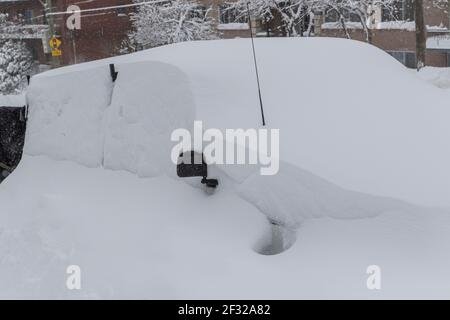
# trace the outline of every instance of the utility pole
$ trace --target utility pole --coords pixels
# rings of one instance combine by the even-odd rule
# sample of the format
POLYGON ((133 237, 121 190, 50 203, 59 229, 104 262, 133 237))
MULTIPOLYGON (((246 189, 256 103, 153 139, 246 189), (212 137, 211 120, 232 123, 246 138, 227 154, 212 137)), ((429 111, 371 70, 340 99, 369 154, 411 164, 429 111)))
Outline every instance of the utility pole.
MULTIPOLYGON (((49 43, 51 38, 55 35, 54 22, 54 16, 51 14, 53 10, 53 1, 51 0, 45 0, 45 4, 44 13, 45 19, 49 27, 49 37, 47 40, 49 43)), ((51 64, 52 68, 55 68, 59 67, 60 63, 59 57, 53 56, 52 54, 51 60, 51 64)))
POLYGON ((416 30, 416 66, 418 71, 426 65, 426 27, 424 21, 424 13, 423 0, 414 0, 414 9, 416 30))

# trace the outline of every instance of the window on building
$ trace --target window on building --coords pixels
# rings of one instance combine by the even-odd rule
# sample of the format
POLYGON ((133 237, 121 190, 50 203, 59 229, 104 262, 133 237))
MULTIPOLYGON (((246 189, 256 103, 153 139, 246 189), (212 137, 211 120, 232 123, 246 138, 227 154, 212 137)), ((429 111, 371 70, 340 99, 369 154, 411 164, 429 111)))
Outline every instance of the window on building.
POLYGON ((244 14, 239 14, 237 10, 234 8, 230 8, 230 5, 226 4, 222 4, 219 8, 219 18, 220 24, 239 23, 247 23, 248 21, 247 16, 244 14))
POLYGON ((122 15, 127 15, 128 13, 128 8, 126 7, 119 7, 116 9, 117 15, 124 16, 122 15))
POLYGON ((416 68, 416 57, 414 52, 402 51, 388 51, 388 53, 404 65, 409 68, 416 68))
MULTIPOLYGON (((340 16, 336 10, 330 10, 326 13, 325 18, 325 22, 338 22, 340 17, 340 16)), ((360 22, 360 19, 358 15, 357 14, 346 11, 344 11, 343 14, 343 16, 346 22, 360 22)))
POLYGON ((207 8, 204 6, 197 6, 195 9, 190 12, 191 17, 194 18, 204 19, 206 16, 207 8))
POLYGON ((325 13, 325 17, 324 18, 325 22, 337 22, 339 20, 339 16, 337 12, 334 10, 330 10, 325 13))
POLYGON ((30 9, 23 9, 25 10, 21 10, 20 13, 19 12, 21 18, 25 24, 32 24, 33 22, 33 11, 30 9))
POLYGON ((398 0, 393 3, 393 9, 390 9, 383 7, 382 12, 382 21, 414 21, 414 15, 413 0, 398 0))

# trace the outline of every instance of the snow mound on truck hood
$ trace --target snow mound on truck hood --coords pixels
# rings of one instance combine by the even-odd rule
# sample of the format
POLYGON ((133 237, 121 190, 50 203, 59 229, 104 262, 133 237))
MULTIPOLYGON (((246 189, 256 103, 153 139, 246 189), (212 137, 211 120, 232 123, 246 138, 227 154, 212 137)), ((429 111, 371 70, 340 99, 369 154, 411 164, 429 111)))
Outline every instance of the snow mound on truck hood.
MULTIPOLYGON (((377 48, 362 42, 331 38, 262 38, 255 41, 267 122, 269 127, 280 129, 281 159, 348 189, 383 196, 393 197, 423 205, 450 206, 450 126, 448 126, 450 93, 425 84, 388 54, 377 48)), ((105 66, 112 62, 117 64, 148 60, 165 62, 177 67, 188 77, 195 100, 197 119, 204 120, 204 127, 227 128, 247 128, 260 126, 259 105, 250 43, 248 39, 190 42, 156 48, 132 54, 54 70, 42 75, 64 74, 76 70, 105 66)))

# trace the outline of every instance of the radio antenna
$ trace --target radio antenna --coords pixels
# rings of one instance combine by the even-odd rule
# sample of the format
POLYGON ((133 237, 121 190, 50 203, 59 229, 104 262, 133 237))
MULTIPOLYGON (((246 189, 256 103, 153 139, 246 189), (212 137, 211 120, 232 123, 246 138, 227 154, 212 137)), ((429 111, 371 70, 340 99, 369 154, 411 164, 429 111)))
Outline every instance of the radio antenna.
POLYGON ((249 5, 248 1, 247 3, 247 12, 249 23, 250 30, 250 34, 252 45, 253 57, 255 69, 257 85, 258 89, 258 94, 259 98, 260 106, 262 121, 263 126, 265 126, 266 125, 263 106, 263 102, 261 92, 259 76, 258 68, 255 49, 253 34, 249 5))

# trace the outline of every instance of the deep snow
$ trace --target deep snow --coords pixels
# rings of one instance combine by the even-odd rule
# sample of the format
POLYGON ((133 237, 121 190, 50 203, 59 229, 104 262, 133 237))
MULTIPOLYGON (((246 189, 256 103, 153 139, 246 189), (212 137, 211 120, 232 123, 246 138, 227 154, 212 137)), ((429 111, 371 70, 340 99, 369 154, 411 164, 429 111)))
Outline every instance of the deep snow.
MULTIPOLYGON (((423 205, 450 206, 450 171, 447 166, 450 161, 450 128, 447 123, 450 113, 447 103, 450 93, 424 83, 384 51, 361 42, 331 38, 275 39, 255 39, 268 127, 281 129, 281 159, 348 189, 383 196, 393 197, 423 205)), ((41 74, 33 80, 64 74, 76 70, 98 68, 107 72, 107 63, 114 62, 118 64, 147 60, 169 63, 187 75, 195 99, 196 117, 204 122, 206 127, 223 128, 247 128, 261 125, 250 43, 247 39, 214 41, 182 43, 153 49, 133 54, 55 70, 41 74)), ((144 93, 141 104, 148 105, 149 96, 144 93)))
POLYGON ((54 161, 44 157, 25 156, 18 170, 0 186, 0 202, 2 206, 0 218, 0 298, 160 298, 191 299, 240 298, 273 298, 448 298, 450 285, 449 268, 450 214, 442 212, 389 212, 370 219, 343 220, 327 218, 306 220, 300 227, 296 243, 288 250, 279 255, 269 256, 257 254, 271 236, 267 221, 255 207, 239 198, 229 188, 221 188, 213 197, 174 179, 163 177, 141 179, 129 173, 87 168, 67 161, 54 161), (82 272, 82 291, 70 291, 65 288, 66 267, 73 264, 80 265, 82 272), (366 286, 366 267, 373 264, 380 265, 382 272, 382 291, 368 290, 366 286))
POLYGON ((0 187, 2 255, 0 280, 6 284, 0 292, 5 297, 102 297, 195 298, 448 297, 449 280, 445 273, 449 266, 449 211, 435 206, 450 207, 449 135, 447 102, 449 93, 424 83, 384 52, 360 42, 324 38, 318 39, 256 39, 268 127, 281 129, 281 162, 279 175, 263 177, 252 167, 239 168, 220 166, 212 171, 222 181, 218 193, 208 197, 197 188, 174 178, 175 167, 170 161, 170 131, 178 127, 190 127, 194 119, 203 120, 207 127, 227 128, 258 127, 260 119, 249 40, 244 39, 186 43, 158 48, 135 54, 50 71, 34 77, 28 92, 30 117, 23 163, 0 187), (272 233, 265 215, 283 223, 285 253, 273 256, 259 255, 267 249, 272 233), (73 293, 64 289, 65 266, 78 263, 83 269, 83 291, 73 293), (366 288, 366 267, 371 264, 380 265, 383 271, 383 290, 371 291, 366 288), (110 82, 108 65, 116 62, 120 77, 114 85, 110 82), (101 167, 129 172, 103 171, 101 167))

